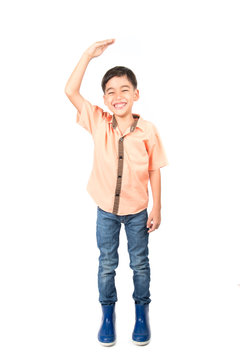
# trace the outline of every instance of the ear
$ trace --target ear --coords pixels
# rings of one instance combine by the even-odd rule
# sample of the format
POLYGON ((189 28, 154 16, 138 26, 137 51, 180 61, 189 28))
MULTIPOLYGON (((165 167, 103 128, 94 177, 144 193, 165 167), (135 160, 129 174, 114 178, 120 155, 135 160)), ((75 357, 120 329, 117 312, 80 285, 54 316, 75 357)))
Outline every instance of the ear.
POLYGON ((139 98, 139 91, 140 90, 136 89, 134 91, 134 101, 137 101, 139 98))
POLYGON ((103 96, 104 104, 107 105, 106 102, 105 93, 103 96))

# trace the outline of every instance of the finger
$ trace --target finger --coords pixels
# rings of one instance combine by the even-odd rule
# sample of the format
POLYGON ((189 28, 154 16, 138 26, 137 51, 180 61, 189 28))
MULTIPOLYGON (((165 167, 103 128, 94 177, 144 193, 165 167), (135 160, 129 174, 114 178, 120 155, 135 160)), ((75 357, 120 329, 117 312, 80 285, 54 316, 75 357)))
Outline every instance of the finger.
POLYGON ((148 228, 152 226, 152 217, 149 217, 147 221, 146 226, 148 228))
POLYGON ((99 41, 96 43, 100 46, 104 45, 108 45, 116 40, 114 39, 109 39, 107 40, 99 41))
POLYGON ((152 224, 146 226, 148 230, 148 233, 150 229, 150 232, 152 228, 152 224))
POLYGON ((152 231, 156 230, 157 226, 157 223, 153 223, 151 228, 151 232, 152 231))

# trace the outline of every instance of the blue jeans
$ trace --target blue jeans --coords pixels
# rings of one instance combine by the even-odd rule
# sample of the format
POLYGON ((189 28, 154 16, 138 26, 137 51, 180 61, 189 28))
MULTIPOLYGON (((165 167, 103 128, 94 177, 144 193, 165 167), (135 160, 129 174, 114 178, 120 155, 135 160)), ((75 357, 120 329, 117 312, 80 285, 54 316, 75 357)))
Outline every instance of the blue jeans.
POLYGON ((150 269, 148 255, 148 244, 149 234, 146 226, 148 218, 147 208, 135 214, 123 215, 118 215, 105 211, 97 206, 97 221, 96 228, 97 244, 100 251, 99 261, 98 276, 99 302, 103 305, 109 305, 117 301, 117 295, 114 278, 116 274, 115 269, 117 268, 119 259, 118 255, 119 237, 122 222, 124 224, 128 242, 128 249, 130 260, 130 267, 133 271, 133 275, 134 291, 132 296, 136 304, 147 304, 151 302, 150 297, 149 284, 150 286, 150 269))

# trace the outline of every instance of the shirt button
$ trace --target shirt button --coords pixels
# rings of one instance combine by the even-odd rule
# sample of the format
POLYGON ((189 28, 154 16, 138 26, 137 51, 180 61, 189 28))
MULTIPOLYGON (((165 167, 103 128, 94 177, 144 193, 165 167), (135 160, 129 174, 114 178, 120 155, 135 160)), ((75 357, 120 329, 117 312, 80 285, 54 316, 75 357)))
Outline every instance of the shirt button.
POLYGON ((119 175, 118 174, 118 178, 121 178, 123 176, 119 175))
POLYGON ((123 141, 123 137, 122 138, 121 136, 120 141, 123 141))
POLYGON ((124 157, 120 156, 119 159, 122 159, 124 157))

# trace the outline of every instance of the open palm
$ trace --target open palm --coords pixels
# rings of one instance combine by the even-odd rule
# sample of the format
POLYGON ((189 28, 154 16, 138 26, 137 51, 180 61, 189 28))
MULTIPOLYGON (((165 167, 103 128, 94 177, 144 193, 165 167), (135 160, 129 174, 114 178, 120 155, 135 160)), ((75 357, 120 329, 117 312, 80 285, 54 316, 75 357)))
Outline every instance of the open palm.
POLYGON ((107 47, 115 42, 115 39, 107 39, 109 40, 105 40, 96 42, 89 47, 86 51, 87 53, 91 58, 100 56, 104 51, 107 47))

